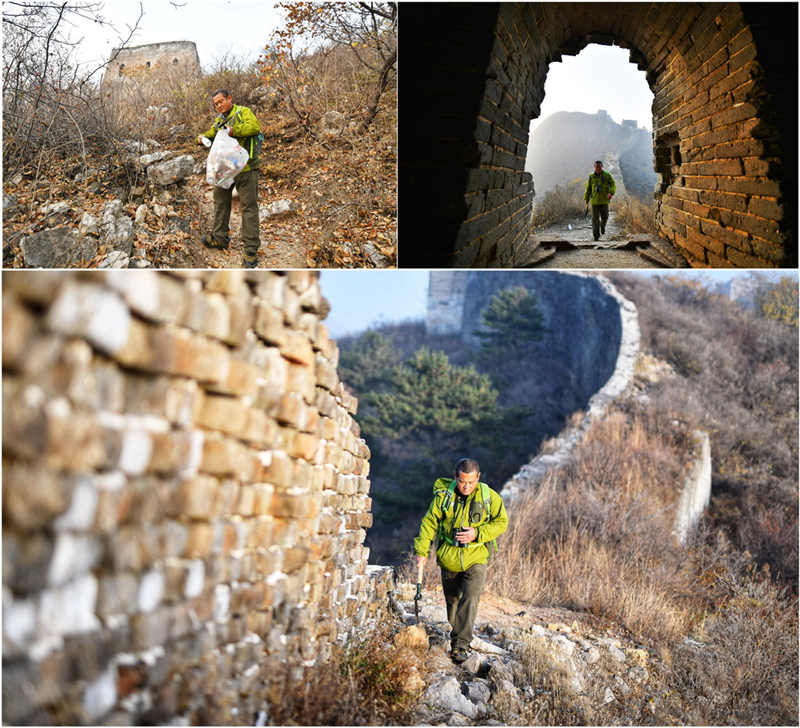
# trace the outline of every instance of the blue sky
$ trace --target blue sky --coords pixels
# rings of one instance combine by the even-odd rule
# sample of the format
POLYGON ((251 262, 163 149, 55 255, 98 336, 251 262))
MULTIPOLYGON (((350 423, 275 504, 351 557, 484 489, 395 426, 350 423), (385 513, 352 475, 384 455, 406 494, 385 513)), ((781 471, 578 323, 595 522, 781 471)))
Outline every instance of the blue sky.
MULTIPOLYGON (((322 293, 331 302, 331 311, 325 322, 334 338, 350 333, 360 332, 376 324, 424 318, 427 298, 428 270, 323 270, 320 282, 322 293)), ((725 281, 736 275, 748 275, 750 271, 716 270, 658 270, 648 271, 631 271, 643 275, 674 275, 709 278, 715 281, 725 281)), ((791 271, 775 271, 769 273, 777 276, 797 273, 791 271)), ((544 271, 531 271, 529 275, 542 275, 544 271)))

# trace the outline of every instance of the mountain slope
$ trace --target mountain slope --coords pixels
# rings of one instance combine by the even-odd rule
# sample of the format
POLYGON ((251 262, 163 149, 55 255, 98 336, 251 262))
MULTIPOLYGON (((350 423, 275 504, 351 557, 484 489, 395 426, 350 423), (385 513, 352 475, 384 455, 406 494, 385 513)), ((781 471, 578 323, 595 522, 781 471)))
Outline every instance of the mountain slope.
MULTIPOLYGON (((635 127, 635 122, 626 121, 618 125, 604 110, 593 114, 578 112, 558 112, 546 118, 536 129, 530 138, 525 168, 533 174, 536 194, 539 199, 555 185, 569 183, 576 179, 585 180, 592 171, 594 159, 602 159, 607 169, 618 158, 622 180, 630 193, 648 200, 657 177, 653 170, 651 134, 646 130, 635 127)), ((611 174, 619 174, 616 169, 611 174)))

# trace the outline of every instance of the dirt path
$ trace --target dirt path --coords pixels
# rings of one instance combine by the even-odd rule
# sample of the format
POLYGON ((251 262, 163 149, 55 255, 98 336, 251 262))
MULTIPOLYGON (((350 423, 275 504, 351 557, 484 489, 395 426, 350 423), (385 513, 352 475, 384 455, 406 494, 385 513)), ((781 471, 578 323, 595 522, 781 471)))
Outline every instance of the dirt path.
MULTIPOLYGON (((197 192, 201 197, 199 233, 195 240, 200 247, 202 261, 198 267, 225 268, 243 267, 244 251, 241 236, 241 206, 238 197, 233 198, 230 226, 230 246, 226 251, 206 248, 200 241, 200 236, 212 229, 214 207, 213 200, 213 191, 209 186, 197 192)), ((258 267, 267 268, 304 268, 308 266, 307 259, 308 246, 305 240, 293 234, 287 227, 276 224, 277 219, 263 218, 259 225, 261 243, 258 254, 258 267)), ((259 202, 260 208, 272 201, 265 198, 264 190, 259 188, 259 202)))

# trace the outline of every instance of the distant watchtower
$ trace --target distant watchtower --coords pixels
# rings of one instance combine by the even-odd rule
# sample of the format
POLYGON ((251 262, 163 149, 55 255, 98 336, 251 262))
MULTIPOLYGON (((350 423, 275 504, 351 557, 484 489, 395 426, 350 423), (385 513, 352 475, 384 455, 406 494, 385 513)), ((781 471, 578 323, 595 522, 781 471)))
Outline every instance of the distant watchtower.
POLYGON ((178 81, 190 78, 200 73, 200 63, 195 43, 191 41, 171 41, 124 48, 116 55, 117 49, 112 50, 112 60, 108 65, 101 84, 101 91, 107 98, 118 91, 151 88, 166 81, 178 81))

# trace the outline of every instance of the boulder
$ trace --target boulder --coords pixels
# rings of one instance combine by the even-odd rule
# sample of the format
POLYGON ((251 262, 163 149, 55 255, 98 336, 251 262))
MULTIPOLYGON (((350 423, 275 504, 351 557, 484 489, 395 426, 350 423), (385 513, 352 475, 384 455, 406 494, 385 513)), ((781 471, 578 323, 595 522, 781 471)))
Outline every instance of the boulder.
POLYGON ((189 155, 181 155, 170 160, 148 166, 147 173, 148 179, 157 184, 164 186, 174 184, 184 179, 193 173, 195 162, 194 156, 189 155))
POLYGON ((293 200, 285 199, 283 200, 279 200, 259 208, 259 219, 291 213, 297 211, 297 203, 293 200))
POLYGON ((25 266, 33 268, 66 268, 83 267, 97 255, 97 241, 90 238, 83 237, 77 232, 66 227, 58 227, 46 230, 24 237, 20 243, 25 266))
POLYGON ((51 225, 54 220, 65 221, 72 208, 69 202, 63 201, 43 205, 40 209, 42 215, 50 219, 51 225))
POLYGON ((141 225, 145 222, 147 211, 147 204, 142 204, 137 207, 134 219, 135 225, 141 225))
POLYGON ((163 150, 138 156, 136 161, 139 167, 145 168, 157 162, 163 161, 174 155, 174 153, 168 150, 163 150))
POLYGON ((113 250, 122 251, 127 255, 131 255, 134 236, 133 221, 124 213, 122 200, 116 199, 105 204, 101 225, 104 242, 113 250))
POLYGON ((472 674, 476 674, 480 671, 482 664, 481 656, 474 652, 462 663, 461 668, 472 674))
POLYGON ((452 676, 444 676, 432 683, 426 691, 423 697, 423 702, 435 708, 439 711, 450 711, 459 713, 470 718, 476 718, 478 713, 477 708, 469 699, 462 694, 458 680, 452 676))
POLYGON ((121 251, 112 251, 102 258, 98 264, 98 269, 111 269, 128 268, 130 264, 130 257, 125 253, 121 251))
POLYGON ((97 217, 87 212, 85 212, 82 217, 79 226, 79 233, 82 235, 92 235, 99 236, 100 232, 100 224, 97 217))

